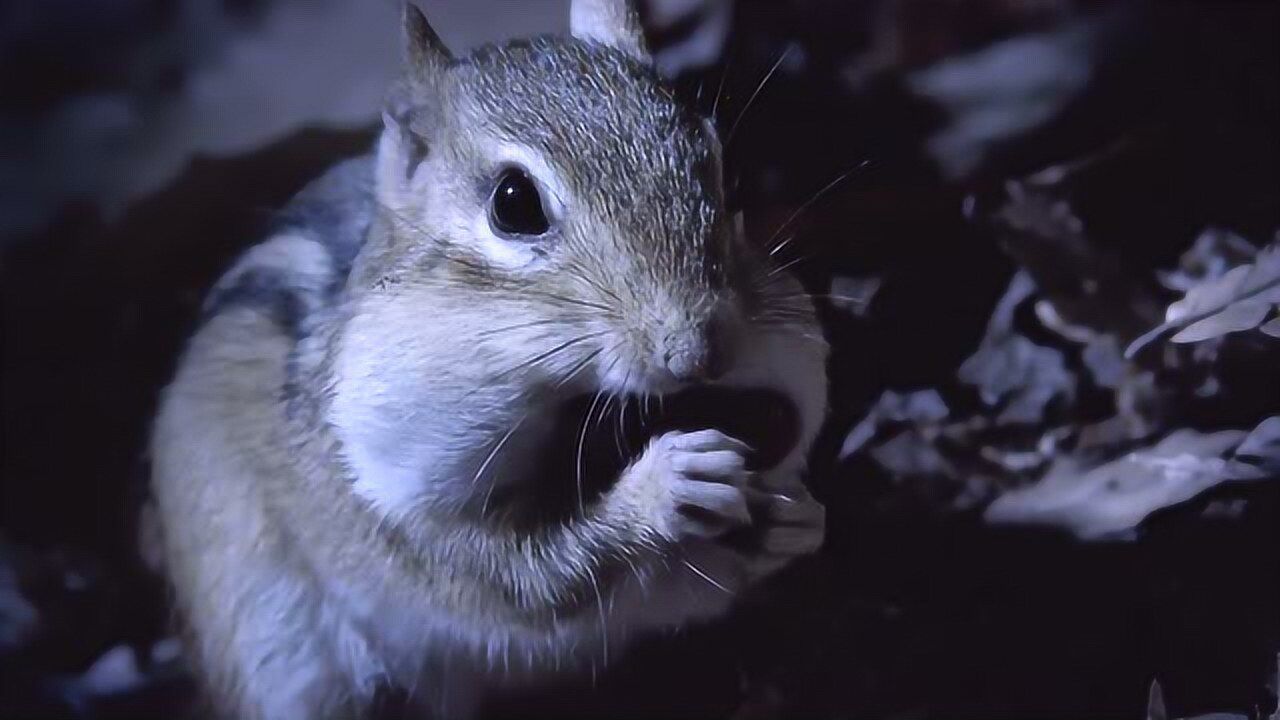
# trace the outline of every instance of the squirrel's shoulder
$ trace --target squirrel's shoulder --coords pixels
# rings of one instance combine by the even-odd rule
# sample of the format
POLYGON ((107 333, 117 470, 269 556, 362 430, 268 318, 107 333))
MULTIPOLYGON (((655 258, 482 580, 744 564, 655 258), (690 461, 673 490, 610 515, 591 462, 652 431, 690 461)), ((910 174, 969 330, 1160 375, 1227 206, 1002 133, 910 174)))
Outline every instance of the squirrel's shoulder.
POLYGON ((213 286, 203 305, 204 321, 234 308, 251 307, 268 315, 288 333, 297 336, 309 334, 308 320, 318 311, 334 303, 345 284, 354 261, 364 243, 374 213, 372 189, 374 157, 366 155, 339 162, 299 191, 274 218, 262 240, 245 251, 213 286))

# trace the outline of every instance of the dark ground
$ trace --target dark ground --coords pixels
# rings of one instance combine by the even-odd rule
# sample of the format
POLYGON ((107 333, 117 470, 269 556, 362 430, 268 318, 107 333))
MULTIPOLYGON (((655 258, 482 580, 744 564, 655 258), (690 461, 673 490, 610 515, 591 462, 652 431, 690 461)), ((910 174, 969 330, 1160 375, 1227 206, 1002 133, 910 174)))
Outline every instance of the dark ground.
MULTIPOLYGON (((1181 296, 1156 282, 1207 228, 1221 228, 1262 247, 1280 226, 1280 16, 1274 3, 807 2, 741 2, 724 63, 681 82, 706 107, 724 76, 720 128, 731 125, 787 43, 796 43, 805 62, 772 78, 738 128, 728 157, 750 233, 763 243, 794 214, 796 270, 815 293, 827 294, 833 277, 880 278, 882 289, 856 313, 829 299, 819 302, 832 347, 833 416, 815 459, 814 493, 828 506, 828 540, 821 554, 786 571, 722 623, 647 642, 598 678, 499 699, 491 717, 1146 718, 1150 683, 1159 680, 1170 718, 1222 711, 1259 719, 1274 711, 1280 637, 1280 483, 1228 483, 1157 512, 1127 537, 1084 542, 1051 527, 994 527, 982 518, 992 498, 1033 481, 1060 455, 1089 454, 1095 464, 1144 448, 1174 429, 1251 429, 1280 410, 1280 340, 1242 332, 1198 347, 1158 347, 1123 365, 1124 381, 1104 382, 1080 347, 1037 317, 1033 301, 1046 298, 1071 323, 1124 344, 1162 319, 1164 306, 1181 296), (913 72, 1001 41, 1055 28, 1103 10, 1119 11, 1086 59, 1093 71, 1082 92, 1064 98, 1051 119, 997 138, 977 165, 952 173, 927 147, 955 118, 935 101, 912 91, 913 72), (997 303, 1019 267, 1028 269, 1039 289, 1013 313, 1012 332, 1054 352, 1071 389, 1031 372, 1012 393, 1048 388, 1020 422, 996 421, 1012 400, 990 403, 956 371, 978 349, 997 303), (837 460, 844 438, 886 391, 938 390, 947 417, 896 416, 846 459, 837 460), (1064 440, 1024 470, 1002 460, 1058 431, 1064 440), (1026 200, 1027 192, 1062 204, 1084 230, 1063 232, 1060 214, 1026 200), (1035 184, 1032 172, 1089 158, 1061 182, 1035 184), (846 179, 811 203, 814 194, 851 169, 846 179), (1079 293, 1085 278, 1100 284, 1102 293, 1079 293), (891 437, 920 443, 895 452, 891 437), (926 468, 906 462, 940 455, 926 468)), ((26 635, 0 626, 0 717, 172 717, 189 701, 189 683, 169 664, 143 668, 149 680, 119 694, 88 697, 66 685, 110 648, 129 643, 144 655, 165 632, 164 594, 135 557, 136 508, 146 474, 142 448, 156 394, 167 380, 205 289, 292 193, 332 161, 368 148, 368 132, 314 129, 241 156, 197 159, 177 180, 108 223, 91 204, 67 205, 45 231, 6 243, 0 267, 3 415, 0 591, 14 587, 39 616, 26 635)), ((16 622, 12 605, 0 604, 0 622, 16 622)))

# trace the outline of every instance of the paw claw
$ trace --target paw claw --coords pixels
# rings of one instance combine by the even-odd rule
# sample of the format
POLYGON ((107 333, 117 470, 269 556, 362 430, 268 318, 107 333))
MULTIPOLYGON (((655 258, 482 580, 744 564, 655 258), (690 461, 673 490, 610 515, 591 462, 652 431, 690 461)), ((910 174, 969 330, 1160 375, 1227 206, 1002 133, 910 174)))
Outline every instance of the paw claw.
POLYGON ((672 444, 676 449, 690 451, 706 451, 725 450, 732 451, 742 454, 749 454, 755 451, 744 442, 713 429, 699 431, 683 433, 669 433, 675 436, 672 440, 672 444))
POLYGON ((689 480, 678 484, 674 489, 673 495, 680 506, 693 508, 712 514, 733 524, 748 525, 752 520, 746 499, 741 491, 731 486, 715 483, 689 480))
POLYGON ((685 451, 674 453, 671 459, 672 468, 678 472, 711 480, 722 480, 737 483, 745 480, 745 460, 739 452, 728 450, 715 450, 713 451, 685 451))

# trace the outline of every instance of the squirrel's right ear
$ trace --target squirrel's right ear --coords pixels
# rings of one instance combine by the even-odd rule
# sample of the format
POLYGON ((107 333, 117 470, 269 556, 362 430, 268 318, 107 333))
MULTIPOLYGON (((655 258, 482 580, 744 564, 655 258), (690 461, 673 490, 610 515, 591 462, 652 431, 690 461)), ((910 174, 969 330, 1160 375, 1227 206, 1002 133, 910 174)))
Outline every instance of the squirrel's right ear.
POLYGON ((408 70, 414 78, 424 79, 445 68, 453 57, 439 37, 431 27, 421 10, 409 0, 403 0, 403 17, 402 40, 404 48, 404 60, 408 70))
POLYGON ((403 16, 402 37, 405 69, 400 80, 391 85, 382 117, 387 131, 382 136, 378 157, 378 184, 380 188, 390 188, 410 177, 427 153, 426 138, 417 131, 431 123, 423 121, 438 105, 436 96, 442 74, 453 58, 422 13, 410 0, 402 0, 403 16))
POLYGON ((580 39, 594 41, 614 47, 645 63, 652 63, 652 58, 648 51, 635 0, 571 0, 570 13, 570 29, 573 36, 580 39))

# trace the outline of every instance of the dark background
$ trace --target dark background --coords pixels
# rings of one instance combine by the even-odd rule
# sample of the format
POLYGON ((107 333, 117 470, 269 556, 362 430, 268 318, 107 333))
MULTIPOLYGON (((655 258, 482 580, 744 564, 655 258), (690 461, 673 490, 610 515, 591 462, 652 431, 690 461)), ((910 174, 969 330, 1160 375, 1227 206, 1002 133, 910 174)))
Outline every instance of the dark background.
MULTIPOLYGON (((495 700, 492 717, 1144 718, 1155 679, 1172 718, 1222 711, 1259 719, 1274 710, 1280 636, 1280 484, 1229 483, 1157 513, 1127 535, 1086 543, 1055 527, 1001 527, 982 521, 990 500, 1035 480, 1057 453, 1086 453, 1098 464, 1149 445, 1174 429, 1249 429, 1280 410, 1280 340, 1240 333, 1201 350, 1158 348, 1125 365, 1119 387, 1103 385, 1080 349, 1036 316, 1036 297, 1121 345, 1162 320, 1164 305, 1180 297, 1157 280, 1210 227, 1261 247, 1280 227, 1280 11, 1265 2, 1154 3, 1053 0, 740 0, 708 66, 680 65, 679 89, 734 131, 727 163, 750 235, 763 244, 780 229, 797 234, 785 257, 814 293, 833 296, 832 278, 879 279, 874 299, 851 309, 836 297, 818 301, 832 352, 832 419, 815 456, 814 491, 828 506, 827 546, 752 595, 728 621, 647 642, 599 676, 495 700), (1007 424, 956 371, 978 348, 996 305, 1018 268, 1030 268, 1040 290, 1014 312, 1013 331, 1056 356, 1074 391, 1053 390, 1025 421, 1007 424), (947 420, 907 414, 888 420, 862 450, 838 460, 843 440, 886 391, 938 390, 947 420), (1060 430, 1065 443, 1025 473, 991 460, 1060 430), (1034 172, 1068 165, 1067 179, 1042 186, 1026 180, 1034 172), (1064 241, 1054 203, 1084 228, 1064 241), (1102 283, 1102 298, 1069 292, 1086 278, 1102 283), (1029 186, 1049 203, 1043 208, 1017 193, 1029 186), (907 461, 938 455, 947 461, 922 468, 907 461), (890 447, 900 431, 919 445, 890 447)), ((303 12, 296 0, 25 2, 0 4, 0 252, 0 385, 3 414, 0 454, 0 716, 169 717, 184 711, 192 692, 179 664, 153 651, 168 633, 163 588, 138 559, 137 516, 147 474, 143 448, 157 392, 168 379, 206 288, 292 194, 334 160, 365 152, 375 132, 375 91, 395 63, 394 7, 327 0, 303 12), (324 78, 332 96, 313 102, 307 73, 329 73, 325 58, 283 62, 327 43, 348 74, 324 78), (216 90, 247 86, 251 75, 261 89, 238 98, 216 90)), ((551 2, 491 3, 496 9, 440 0, 426 8, 454 47, 558 27, 563 8, 551 2)), ((647 14, 656 46, 671 49, 715 20, 715 1, 668 19, 659 2, 647 14)), ((1021 389, 1048 382, 1032 371, 1021 389)))

